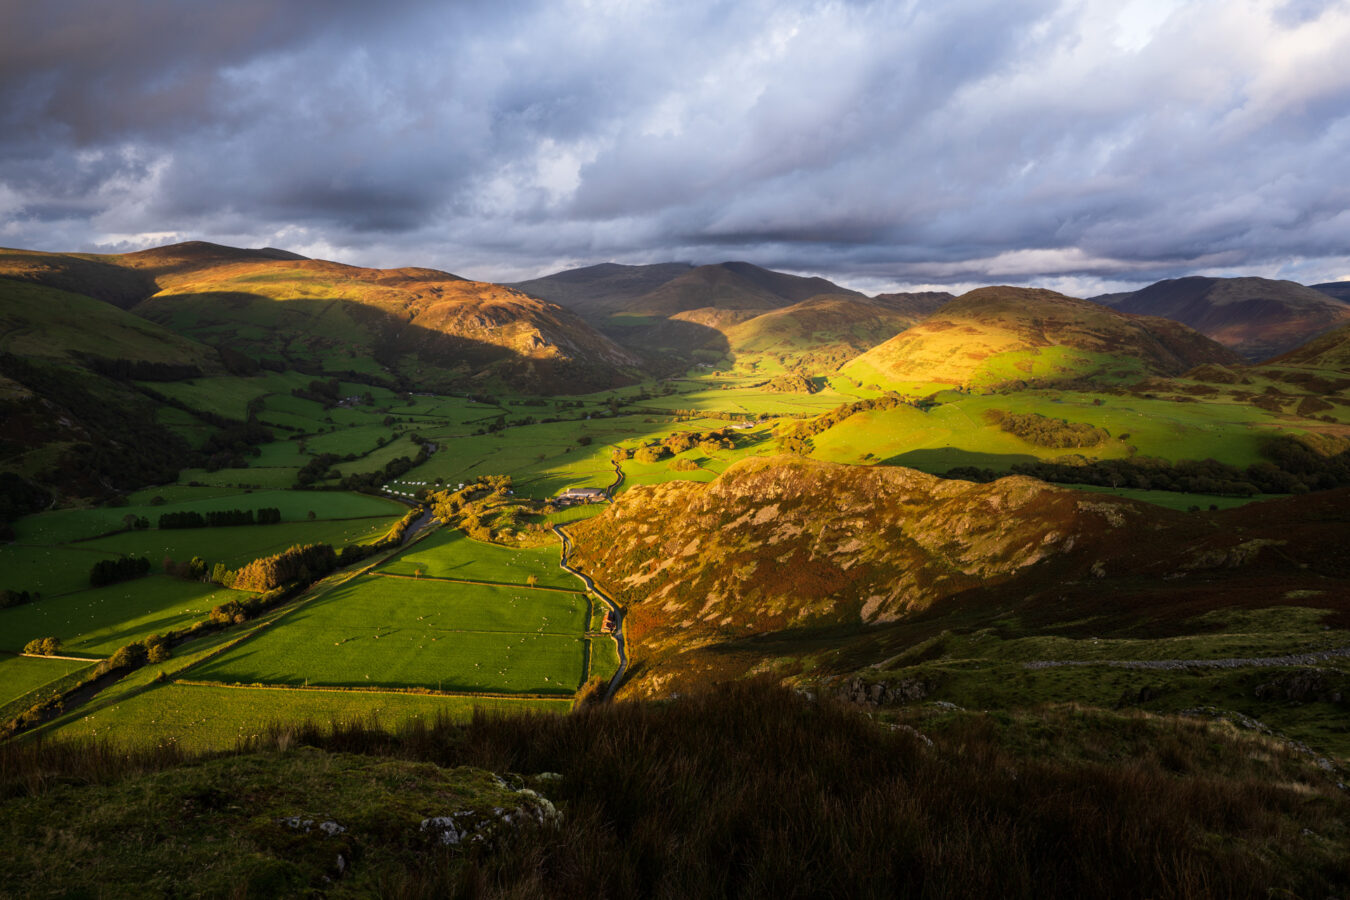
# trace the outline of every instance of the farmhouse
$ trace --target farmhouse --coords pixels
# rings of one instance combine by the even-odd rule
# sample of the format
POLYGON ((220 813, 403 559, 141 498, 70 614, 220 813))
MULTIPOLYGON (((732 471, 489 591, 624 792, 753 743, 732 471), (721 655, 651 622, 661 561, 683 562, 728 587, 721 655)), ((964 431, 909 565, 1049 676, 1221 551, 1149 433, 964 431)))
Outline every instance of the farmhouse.
POLYGON ((558 495, 557 501, 559 505, 567 505, 579 503, 586 503, 603 502, 607 497, 604 490, 597 488, 569 488, 558 495))

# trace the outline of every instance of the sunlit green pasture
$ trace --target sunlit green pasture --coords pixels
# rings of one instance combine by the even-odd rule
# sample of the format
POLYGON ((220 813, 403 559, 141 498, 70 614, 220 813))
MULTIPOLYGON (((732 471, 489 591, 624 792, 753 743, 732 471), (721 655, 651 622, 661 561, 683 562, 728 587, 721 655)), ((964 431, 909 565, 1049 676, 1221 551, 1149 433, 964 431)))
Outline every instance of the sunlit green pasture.
POLYGON ((73 660, 0 655, 0 707, 70 673, 88 667, 87 663, 73 660))
POLYGON ((572 693, 583 682, 584 640, 589 604, 582 594, 369 575, 356 579, 307 604, 249 640, 193 669, 193 679, 231 683, 316 684, 347 686, 423 687, 445 690, 523 693, 572 693))
POLYGON ((285 521, 279 524, 209 528, 133 531, 81 543, 82 547, 114 554, 146 556, 157 569, 165 556, 181 562, 198 556, 210 563, 222 562, 232 569, 258 558, 278 553, 296 544, 328 543, 337 548, 349 543, 367 543, 384 535, 399 517, 395 516, 341 520, 285 521))
POLYGON ((389 574, 414 575, 419 571, 426 576, 525 585, 529 577, 535 576, 538 585, 574 589, 581 589, 581 581, 560 567, 557 542, 539 548, 517 549, 476 541, 457 530, 442 528, 384 564, 378 571, 389 574))
POLYGON ((55 544, 91 538, 124 528, 127 515, 149 518, 152 532, 161 514, 191 510, 202 513, 214 510, 276 508, 281 510, 283 522, 308 521, 308 515, 312 510, 318 520, 341 519, 375 516, 400 515, 405 511, 401 505, 383 498, 347 492, 288 491, 284 490, 244 493, 222 489, 196 489, 168 486, 142 490, 132 496, 133 505, 90 509, 64 509, 40 513, 22 518, 14 526, 19 541, 27 543, 55 544), (162 496, 167 502, 157 506, 149 505, 154 496, 162 496), (216 494, 205 497, 195 496, 198 492, 216 494))
POLYGON ((206 617, 212 607, 246 595, 209 584, 153 575, 120 583, 59 596, 0 611, 0 650, 19 651, 31 639, 53 636, 62 639, 63 651, 75 655, 107 656, 129 642, 189 625, 206 617))
POLYGON ((1275 418, 1260 410, 1246 407, 1173 402, 1107 394, 1028 392, 1011 395, 943 395, 952 399, 925 412, 906 406, 857 414, 813 438, 815 457, 844 463, 885 462, 938 472, 965 464, 1005 470, 1015 463, 1074 455, 1105 459, 1126 458, 1133 447, 1138 454, 1171 460, 1212 458, 1241 467, 1258 461, 1260 444, 1274 432, 1275 418), (1044 448, 1030 443, 985 421, 984 412, 993 409, 1039 414, 1047 417, 1102 426, 1113 436, 1111 441, 1089 448, 1044 448))

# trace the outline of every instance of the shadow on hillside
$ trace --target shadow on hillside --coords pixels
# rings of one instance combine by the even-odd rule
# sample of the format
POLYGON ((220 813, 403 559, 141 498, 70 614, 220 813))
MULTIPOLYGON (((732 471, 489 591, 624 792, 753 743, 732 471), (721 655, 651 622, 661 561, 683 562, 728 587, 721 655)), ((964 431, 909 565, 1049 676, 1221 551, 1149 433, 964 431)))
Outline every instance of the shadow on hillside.
POLYGON ((957 467, 974 467, 1008 473, 1014 464, 1038 462, 1038 458, 1030 454, 1005 454, 989 453, 956 447, 915 449, 884 459, 880 464, 912 468, 932 474, 941 474, 957 467))
MULTIPOLYGON (((290 369, 317 374, 351 374, 369 358, 411 388, 465 389, 480 386, 484 377, 495 376, 517 388, 548 394, 592 392, 631 384, 635 380, 615 364, 599 361, 540 359, 490 342, 443 332, 410 322, 406 315, 352 300, 299 298, 279 300, 247 292, 200 292, 156 299, 137 311, 147 318, 209 344, 226 347, 256 358, 283 358, 290 369), (176 307, 185 302, 205 305, 180 316, 176 307)), ((490 331, 503 327, 481 312, 472 318, 475 327, 490 331)))
POLYGON ((701 324, 679 320, 659 320, 645 325, 617 326, 603 322, 593 323, 601 333, 626 349, 642 357, 655 374, 664 375, 680 373, 697 361, 708 362, 730 356, 730 344, 722 332, 701 324))

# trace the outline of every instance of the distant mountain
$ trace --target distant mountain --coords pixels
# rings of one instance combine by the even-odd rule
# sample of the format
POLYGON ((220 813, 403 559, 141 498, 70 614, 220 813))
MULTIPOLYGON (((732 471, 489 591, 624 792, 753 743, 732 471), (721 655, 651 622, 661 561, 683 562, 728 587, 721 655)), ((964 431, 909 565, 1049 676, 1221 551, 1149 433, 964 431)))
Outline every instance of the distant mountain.
POLYGON ((801 277, 764 269, 747 263, 730 262, 698 267, 629 302, 623 311, 629 315, 670 317, 682 312, 710 307, 720 309, 747 310, 766 310, 784 308, 821 294, 863 296, 818 277, 801 277))
POLYGON ((753 311, 739 310, 700 309, 677 314, 671 319, 699 323, 717 331, 724 337, 730 354, 739 360, 758 355, 773 357, 784 367, 807 374, 822 374, 834 371, 842 364, 913 325, 919 317, 856 295, 822 294, 786 307, 757 314, 753 311))
POLYGON ((1236 278, 1192 277, 1162 281, 1135 292, 1093 298, 1125 312, 1168 318, 1190 326, 1252 361, 1259 361, 1293 349, 1313 337, 1350 319, 1350 307, 1317 290, 1292 282, 1250 277, 1236 278))
POLYGON ((1130 315, 1093 303, 1045 290, 1008 287, 991 287, 974 290, 941 307, 926 319, 847 364, 840 371, 864 382, 887 386, 901 384, 945 384, 984 388, 1021 382, 1048 384, 1086 379, 1119 381, 1151 374, 1178 374, 1203 363, 1235 364, 1241 361, 1235 354, 1183 325, 1163 319, 1130 315))
POLYGON ((613 263, 601 264, 560 272, 538 278, 505 285, 535 297, 566 307, 585 317, 607 316, 623 309, 633 298, 643 295, 688 272, 694 267, 688 263, 668 263, 632 266, 613 263))
POLYGON ((633 381, 629 369, 639 361, 563 308, 498 285, 468 281, 449 273, 419 268, 375 270, 310 259, 276 249, 244 250, 199 241, 122 255, 72 256, 14 251, 0 254, 0 276, 51 285, 109 301, 177 333, 257 359, 317 373, 350 373, 412 388, 463 389, 495 381, 517 388, 545 393, 605 388, 633 381))
POLYGON ((565 306, 592 320, 616 315, 670 317, 682 312, 705 308, 741 310, 763 310, 781 308, 823 293, 862 296, 819 277, 802 277, 765 269, 745 262, 728 262, 695 267, 682 263, 635 266, 604 264, 562 272, 509 286, 565 306))
POLYGON ((1338 281, 1311 285, 1311 288, 1350 305, 1350 281, 1338 281))

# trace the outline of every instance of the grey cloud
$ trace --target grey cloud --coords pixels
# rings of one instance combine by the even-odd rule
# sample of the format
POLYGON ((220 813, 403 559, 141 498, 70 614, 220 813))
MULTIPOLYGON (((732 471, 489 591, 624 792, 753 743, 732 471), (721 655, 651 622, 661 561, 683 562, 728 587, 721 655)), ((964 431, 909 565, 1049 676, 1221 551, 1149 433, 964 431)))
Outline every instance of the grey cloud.
POLYGON ((704 262, 730 258, 878 284, 1007 279, 1147 280, 1202 269, 1296 271, 1314 280, 1350 272, 1350 77, 1333 48, 1350 34, 1346 3, 1198 0, 1139 24, 1128 5, 1050 0, 915 2, 531 3, 199 2, 66 0, 9 6, 0 20, 0 242, 48 248, 121 247, 165 233, 261 245, 288 242, 367 265, 422 263, 480 277, 525 277, 560 264, 681 258, 704 262))

